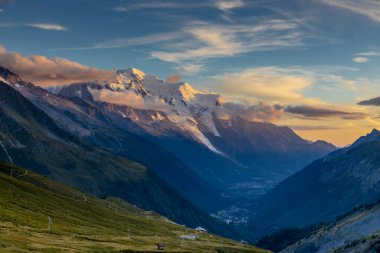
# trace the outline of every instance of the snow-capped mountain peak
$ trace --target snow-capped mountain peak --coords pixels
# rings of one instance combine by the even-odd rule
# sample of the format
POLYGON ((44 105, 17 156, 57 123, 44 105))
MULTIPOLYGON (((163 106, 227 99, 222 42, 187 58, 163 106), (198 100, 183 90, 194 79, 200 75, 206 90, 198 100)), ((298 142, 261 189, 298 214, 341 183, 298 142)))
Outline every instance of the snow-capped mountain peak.
POLYGON ((117 75, 118 78, 122 78, 131 80, 136 79, 134 80, 142 81, 146 75, 144 72, 136 68, 131 68, 123 70, 118 70, 116 71, 117 75))
MULTIPOLYGON (((215 109, 218 105, 219 95, 210 92, 198 90, 188 83, 182 82, 173 83, 164 81, 152 75, 145 74, 144 72, 135 68, 116 71, 116 77, 114 81, 93 86, 87 84, 87 89, 92 98, 97 101, 126 106, 139 110, 144 110, 157 111, 161 115, 165 114, 168 120, 182 131, 193 137, 193 139, 203 144, 213 151, 219 153, 205 135, 212 134, 216 136, 220 136, 216 128, 213 115, 215 109)), ((70 92, 74 96, 78 96, 78 92, 70 92)), ((149 122, 145 122, 144 125, 149 125, 149 122)), ((135 117, 130 119, 136 121, 135 117)))

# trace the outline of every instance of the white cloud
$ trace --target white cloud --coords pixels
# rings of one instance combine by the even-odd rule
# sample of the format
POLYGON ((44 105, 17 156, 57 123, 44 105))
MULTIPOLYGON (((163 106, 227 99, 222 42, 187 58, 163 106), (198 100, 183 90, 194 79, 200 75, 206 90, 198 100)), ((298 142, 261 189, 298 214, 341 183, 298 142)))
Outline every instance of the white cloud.
POLYGON ((369 59, 365 57, 356 57, 352 59, 354 62, 359 63, 364 63, 368 62, 369 59))
POLYGON ((177 70, 183 75, 192 75, 196 74, 200 72, 204 66, 203 64, 186 64, 178 66, 177 65, 176 70, 177 70))
POLYGON ((328 66, 318 66, 308 67, 298 66, 284 67, 269 66, 261 67, 249 68, 216 76, 211 81, 208 89, 214 90, 220 93, 231 101, 247 101, 254 103, 261 101, 268 103, 293 104, 306 104, 318 106, 339 102, 344 103, 355 103, 355 99, 360 95, 364 94, 372 87, 372 83, 359 78, 349 79, 345 78, 341 72, 351 72, 357 70, 349 68, 328 66), (332 95, 339 93, 339 97, 332 95))
POLYGON ((380 52, 374 51, 366 51, 368 52, 364 52, 356 53, 357 56, 370 57, 375 57, 380 56, 380 52))
POLYGON ((228 120, 233 117, 239 116, 250 121, 257 122, 275 122, 281 120, 285 115, 286 117, 284 107, 277 105, 271 105, 264 103, 260 102, 254 105, 246 103, 234 103, 228 102, 223 104, 215 109, 215 114, 219 119, 228 120))
POLYGON ((60 25, 55 24, 41 23, 32 23, 34 24, 30 24, 26 25, 28 26, 44 30, 63 31, 65 31, 69 30, 65 27, 60 25))
POLYGON ((39 85, 45 86, 78 82, 101 80, 108 80, 113 79, 115 75, 114 71, 105 71, 95 68, 82 65, 76 62, 61 58, 50 58, 40 55, 24 56, 18 53, 13 52, 9 52, 0 44, 0 64, 4 67, 8 68, 12 71, 19 75, 24 79, 35 83, 39 85))
POLYGON ((250 101, 265 101, 271 103, 295 103, 304 102, 312 99, 306 99, 302 93, 305 89, 311 86, 313 81, 312 78, 304 75, 296 75, 295 70, 276 68, 278 67, 259 67, 257 68, 250 68, 239 72, 227 73, 221 76, 215 77, 215 78, 219 85, 215 88, 225 96, 232 98, 244 98, 250 101))
POLYGON ((60 25, 55 24, 43 23, 21 23, 7 22, 5 23, 0 23, 0 27, 30 27, 44 30, 59 31, 66 31, 69 29, 65 27, 60 25))
POLYGON ((153 97, 149 97, 145 98, 138 94, 132 91, 122 91, 118 92, 105 89, 100 90, 94 89, 89 89, 90 92, 94 99, 99 101, 111 103, 119 105, 123 105, 130 106, 137 109, 146 110, 151 110, 166 111, 171 108, 161 99, 153 97))
POLYGON ((380 22, 380 1, 370 0, 320 0, 323 2, 329 5, 348 10, 365 16, 373 20, 373 21, 380 22))
POLYGON ((221 10, 227 12, 233 9, 244 6, 244 1, 242 0, 216 0, 215 3, 216 7, 221 10))

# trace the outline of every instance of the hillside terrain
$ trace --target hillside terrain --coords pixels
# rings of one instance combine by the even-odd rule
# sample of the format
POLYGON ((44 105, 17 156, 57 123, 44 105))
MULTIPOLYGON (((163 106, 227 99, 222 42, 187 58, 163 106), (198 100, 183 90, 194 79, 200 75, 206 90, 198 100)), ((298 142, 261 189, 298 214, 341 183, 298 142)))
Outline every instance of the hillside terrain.
POLYGON ((323 226, 311 235, 303 239, 281 251, 283 253, 305 253, 309 252, 320 253, 344 253, 367 252, 379 252, 380 248, 380 205, 378 202, 377 204, 365 205, 348 214, 341 218, 336 222, 327 226, 323 226))
POLYGON ((380 199, 380 169, 380 142, 378 138, 373 138, 378 135, 378 130, 373 130, 371 134, 361 138, 351 146, 334 152, 322 159, 317 160, 297 173, 288 178, 282 182, 272 190, 262 197, 259 202, 257 212, 252 216, 251 225, 254 230, 262 235, 274 232, 282 228, 295 227, 305 227, 305 226, 334 220, 336 217, 345 213, 357 206, 363 204, 371 203, 380 199))
POLYGON ((119 199, 113 198, 99 199, 73 188, 63 185, 32 172, 25 173, 25 169, 0 162, 0 252, 156 252, 156 243, 163 242, 166 246, 165 252, 253 252, 261 253, 268 252, 247 245, 211 234, 198 234, 194 230, 179 225, 165 218, 154 213, 141 210, 119 199), (198 240, 181 239, 181 235, 197 234, 198 240), (52 221, 49 229, 49 217, 52 221))

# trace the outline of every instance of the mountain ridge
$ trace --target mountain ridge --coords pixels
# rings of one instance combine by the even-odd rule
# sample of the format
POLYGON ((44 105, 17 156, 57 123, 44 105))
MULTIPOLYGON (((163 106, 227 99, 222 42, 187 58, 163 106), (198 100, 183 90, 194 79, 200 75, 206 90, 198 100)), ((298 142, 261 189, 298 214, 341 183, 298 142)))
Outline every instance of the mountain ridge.
POLYGON ((380 174, 379 170, 380 162, 380 156, 377 151, 380 147, 380 141, 371 138, 379 132, 375 129, 372 134, 359 138, 360 142, 354 142, 352 147, 345 148, 335 151, 324 158, 315 161, 298 172, 286 179, 273 189, 263 196, 258 205, 260 206, 256 213, 252 218, 251 226, 266 224, 263 228, 259 228, 257 232, 264 234, 270 233, 282 228, 291 227, 303 227, 309 225, 316 224, 323 221, 329 221, 359 205, 373 202, 380 198, 379 186, 380 184, 380 174))

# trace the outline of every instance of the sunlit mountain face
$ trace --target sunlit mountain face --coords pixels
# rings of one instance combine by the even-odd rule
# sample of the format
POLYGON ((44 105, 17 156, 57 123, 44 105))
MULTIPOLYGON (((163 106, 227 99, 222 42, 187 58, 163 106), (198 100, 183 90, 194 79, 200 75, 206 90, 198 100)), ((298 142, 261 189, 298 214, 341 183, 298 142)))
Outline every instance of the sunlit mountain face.
MULTIPOLYGON (((376 0, 256 0, 166 0, 73 0, 59 1, 37 0, 0 0, 0 161, 23 167, 101 198, 118 198, 145 210, 153 211, 185 226, 206 228, 211 232, 252 243, 268 234, 259 244, 274 251, 297 252, 351 252, 360 248, 377 251, 378 222, 372 222, 371 229, 355 233, 351 226, 361 226, 378 213, 379 155, 380 57, 380 2, 376 0), (347 229, 349 236, 341 241, 341 233, 334 233, 336 227, 347 229), (321 238, 332 241, 339 237, 339 243, 325 243, 321 238), (363 236, 372 238, 363 242, 363 236)), ((181 239, 201 240, 193 231, 181 239)))

